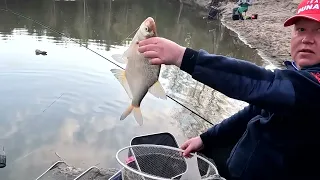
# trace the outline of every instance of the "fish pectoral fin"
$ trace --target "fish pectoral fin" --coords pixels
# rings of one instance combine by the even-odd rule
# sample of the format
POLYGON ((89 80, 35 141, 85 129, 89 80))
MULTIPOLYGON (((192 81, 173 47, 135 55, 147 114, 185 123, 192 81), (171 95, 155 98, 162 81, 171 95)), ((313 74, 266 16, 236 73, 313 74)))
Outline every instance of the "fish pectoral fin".
POLYGON ((141 126, 143 125, 143 119, 142 114, 140 108, 141 107, 137 107, 130 105, 123 113, 120 118, 120 120, 123 120, 133 111, 136 122, 141 126))
POLYGON ((166 94, 162 86, 158 80, 157 82, 153 84, 154 85, 150 87, 148 91, 154 96, 158 98, 166 100, 167 98, 166 94))
POLYGON ((125 70, 119 69, 112 69, 110 70, 118 80, 120 83, 124 88, 128 95, 130 99, 133 99, 131 91, 125 75, 125 70))
POLYGON ((118 62, 124 64, 126 64, 128 60, 127 59, 124 55, 120 54, 113 54, 111 57, 118 62))

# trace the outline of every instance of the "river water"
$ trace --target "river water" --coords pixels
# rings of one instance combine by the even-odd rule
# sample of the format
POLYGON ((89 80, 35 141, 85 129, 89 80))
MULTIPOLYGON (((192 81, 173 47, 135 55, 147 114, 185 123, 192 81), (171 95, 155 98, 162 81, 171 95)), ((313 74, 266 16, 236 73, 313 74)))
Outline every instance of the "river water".
POLYGON ((156 21, 159 35, 172 40, 182 45, 196 49, 204 49, 210 52, 244 59, 263 66, 270 65, 260 58, 255 51, 243 44, 234 33, 225 28, 217 21, 208 22, 199 15, 197 11, 171 0, 137 0, 133 1, 125 0, 56 1, 52 0, 6 0, 1 0, 0 23, 0 58, 0 147, 4 146, 7 157, 7 167, 0 169, 0 180, 35 179, 60 157, 75 167, 84 168, 94 165, 105 168, 118 167, 115 157, 116 150, 130 144, 130 138, 138 135, 161 132, 169 132, 174 135, 179 143, 204 131, 211 125, 175 101, 177 101, 214 124, 233 114, 243 107, 245 103, 231 99, 194 80, 187 74, 171 66, 163 66, 160 81, 169 97, 175 99, 159 100, 148 94, 142 102, 141 109, 144 119, 144 126, 138 126, 131 114, 123 121, 119 120, 120 116, 130 103, 127 94, 109 70, 118 67, 104 58, 112 60, 111 55, 123 52, 127 46, 131 34, 147 16, 152 16, 156 21), (47 56, 35 55, 35 49, 47 51, 47 56), (96 51, 100 56, 86 48, 96 51))

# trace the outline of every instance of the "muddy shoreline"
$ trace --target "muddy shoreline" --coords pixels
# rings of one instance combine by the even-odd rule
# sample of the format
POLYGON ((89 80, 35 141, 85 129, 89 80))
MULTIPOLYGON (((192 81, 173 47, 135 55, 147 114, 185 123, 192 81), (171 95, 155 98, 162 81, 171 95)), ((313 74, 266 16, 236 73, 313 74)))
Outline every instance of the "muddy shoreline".
POLYGON ((295 14, 296 8, 298 5, 299 1, 295 0, 286 1, 268 0, 256 0, 248 10, 247 15, 258 14, 258 19, 248 20, 239 20, 233 21, 231 17, 232 15, 232 9, 237 5, 233 3, 226 3, 222 5, 224 9, 221 13, 222 17, 220 22, 225 26, 238 34, 239 38, 245 43, 251 47, 257 50, 260 56, 264 59, 271 61, 274 65, 279 67, 283 67, 283 61, 287 60, 291 60, 290 51, 290 39, 291 35, 292 27, 284 27, 283 24, 286 19, 295 14))
MULTIPOLYGON (((296 9, 300 0, 289 0, 285 1, 281 0, 254 0, 251 7, 250 6, 246 15, 258 14, 258 18, 251 20, 232 20, 232 9, 237 7, 237 3, 225 1, 221 2, 218 8, 221 9, 220 16, 220 20, 222 24, 232 31, 236 33, 241 40, 250 47, 257 50, 258 54, 264 59, 270 62, 281 69, 283 66, 283 61, 287 60, 291 60, 290 51, 290 40, 292 27, 285 28, 283 24, 286 19, 295 14, 296 9)), ((202 8, 208 7, 211 1, 206 0, 207 6, 203 1, 197 6, 202 6, 202 8)), ((199 1, 194 0, 194 4, 199 1)), ((188 0, 181 0, 186 1, 188 0)))

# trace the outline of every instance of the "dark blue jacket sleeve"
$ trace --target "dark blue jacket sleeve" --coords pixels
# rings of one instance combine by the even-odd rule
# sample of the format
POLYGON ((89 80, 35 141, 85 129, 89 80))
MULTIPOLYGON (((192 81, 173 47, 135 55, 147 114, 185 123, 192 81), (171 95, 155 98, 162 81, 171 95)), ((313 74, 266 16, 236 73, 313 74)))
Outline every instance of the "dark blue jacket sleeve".
POLYGON ((197 51, 187 48, 180 68, 191 75, 194 79, 207 85, 231 98, 247 102, 265 110, 276 113, 289 113, 298 106, 305 105, 310 106, 309 102, 311 99, 306 98, 308 91, 319 91, 320 89, 318 83, 316 86, 310 87, 312 86, 309 80, 303 80, 307 78, 302 73, 289 70, 280 70, 278 69, 273 72, 264 68, 258 66, 250 62, 218 55, 209 54, 203 50, 197 51))
POLYGON ((261 113, 261 109, 258 108, 252 105, 248 105, 248 106, 232 116, 224 120, 220 123, 215 125, 200 135, 201 138, 203 142, 206 149, 209 148, 216 146, 223 147, 228 147, 233 144, 234 144, 240 139, 242 135, 245 131, 247 124, 250 120, 252 118, 256 116, 261 113))
POLYGON ((281 70, 276 70, 273 72, 249 62, 237 59, 219 55, 210 54, 202 50, 197 51, 187 48, 184 55, 180 69, 191 75, 194 79, 207 85, 231 98, 247 102, 251 105, 233 116, 214 126, 202 135, 202 139, 208 144, 210 138, 219 141, 219 137, 224 139, 231 138, 229 139, 239 138, 245 130, 247 123, 256 115, 257 111, 251 108, 263 109, 270 112, 285 115, 292 113, 307 111, 311 109, 318 108, 313 104, 318 104, 320 91, 319 83, 307 71, 281 70), (226 137, 229 135, 233 137, 226 137))

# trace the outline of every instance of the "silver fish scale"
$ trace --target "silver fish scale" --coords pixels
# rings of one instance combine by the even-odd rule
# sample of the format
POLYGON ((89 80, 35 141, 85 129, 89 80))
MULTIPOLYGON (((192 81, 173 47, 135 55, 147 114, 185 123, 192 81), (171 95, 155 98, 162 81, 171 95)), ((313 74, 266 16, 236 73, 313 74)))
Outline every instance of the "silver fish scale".
POLYGON ((133 98, 132 103, 135 106, 139 106, 142 100, 148 91, 148 90, 154 83, 158 81, 161 66, 159 65, 152 65, 150 64, 148 59, 138 52, 137 47, 136 45, 136 47, 132 47, 136 53, 133 54, 127 57, 128 59, 128 63, 126 67, 126 74, 133 98))

